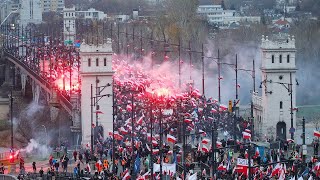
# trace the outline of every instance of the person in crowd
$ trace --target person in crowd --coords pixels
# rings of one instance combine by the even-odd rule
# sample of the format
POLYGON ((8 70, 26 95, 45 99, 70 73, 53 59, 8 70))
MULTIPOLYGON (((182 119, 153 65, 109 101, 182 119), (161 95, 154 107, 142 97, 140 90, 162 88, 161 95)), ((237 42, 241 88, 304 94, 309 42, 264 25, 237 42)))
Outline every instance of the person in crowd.
POLYGON ((33 162, 32 165, 33 172, 36 173, 37 169, 36 166, 36 162, 33 162))

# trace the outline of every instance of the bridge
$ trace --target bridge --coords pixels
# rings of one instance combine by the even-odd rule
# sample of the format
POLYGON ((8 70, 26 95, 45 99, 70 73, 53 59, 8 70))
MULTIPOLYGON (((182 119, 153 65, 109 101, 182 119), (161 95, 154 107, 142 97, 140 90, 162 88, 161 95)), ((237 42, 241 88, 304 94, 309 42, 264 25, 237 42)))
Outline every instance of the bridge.
POLYGON ((5 63, 4 78, 5 83, 9 83, 12 88, 19 89, 23 95, 26 93, 26 86, 28 82, 32 89, 32 97, 34 102, 39 103, 40 96, 45 100, 47 105, 50 105, 50 117, 52 120, 57 117, 58 109, 63 109, 69 116, 72 121, 71 132, 76 133, 81 133, 80 110, 80 80, 79 73, 80 63, 79 50, 71 46, 66 46, 57 39, 49 38, 43 34, 41 37, 25 32, 23 28, 19 29, 14 32, 9 31, 7 26, 3 26, 1 29, 1 39, 0 44, 1 48, 0 59, 5 63))

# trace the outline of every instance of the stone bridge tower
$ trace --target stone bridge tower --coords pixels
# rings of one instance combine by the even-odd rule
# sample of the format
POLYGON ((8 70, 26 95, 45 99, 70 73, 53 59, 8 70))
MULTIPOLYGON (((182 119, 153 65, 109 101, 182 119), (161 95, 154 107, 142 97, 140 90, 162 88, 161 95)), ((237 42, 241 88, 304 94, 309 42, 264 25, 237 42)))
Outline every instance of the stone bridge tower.
POLYGON ((262 52, 262 65, 261 69, 262 73, 262 82, 260 87, 262 88, 262 105, 263 109, 262 128, 262 133, 267 136, 273 134, 273 137, 283 139, 291 138, 289 131, 293 131, 296 126, 296 112, 292 110, 296 105, 296 71, 297 71, 295 59, 296 48, 295 47, 295 40, 294 36, 280 34, 273 37, 272 39, 267 36, 263 36, 261 48, 262 52))
POLYGON ((109 38, 106 43, 97 45, 82 43, 80 48, 81 68, 81 115, 82 137, 82 144, 91 144, 91 131, 92 125, 95 126, 93 133, 95 137, 100 136, 106 137, 108 132, 112 130, 113 126, 112 115, 113 111, 112 107, 113 103, 112 94, 112 77, 114 73, 112 70, 112 44, 109 38), (94 105, 91 112, 91 100, 94 105), (92 100, 91 93, 93 97, 99 97, 92 100), (99 131, 100 135, 98 135, 97 131, 99 131), (91 85, 92 87, 92 94, 91 91, 91 85))

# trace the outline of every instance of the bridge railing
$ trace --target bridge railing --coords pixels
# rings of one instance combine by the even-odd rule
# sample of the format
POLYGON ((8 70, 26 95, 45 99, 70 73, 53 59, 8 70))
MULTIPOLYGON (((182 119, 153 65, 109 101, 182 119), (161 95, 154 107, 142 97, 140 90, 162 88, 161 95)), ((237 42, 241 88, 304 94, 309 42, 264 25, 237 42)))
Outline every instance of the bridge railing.
POLYGON ((8 175, 0 174, 0 180, 18 180, 18 178, 11 175, 8 175))
POLYGON ((3 152, 5 153, 0 153, 0 160, 8 160, 10 156, 10 152, 3 152))

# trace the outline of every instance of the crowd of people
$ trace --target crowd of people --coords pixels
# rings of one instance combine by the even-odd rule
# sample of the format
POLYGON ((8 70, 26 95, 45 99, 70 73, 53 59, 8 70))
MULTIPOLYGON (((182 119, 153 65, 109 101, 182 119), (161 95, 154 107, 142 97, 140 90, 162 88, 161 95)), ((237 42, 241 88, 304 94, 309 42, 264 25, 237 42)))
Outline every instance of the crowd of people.
MULTIPOLYGON (((318 147, 314 149, 315 156, 306 164, 293 140, 281 140, 281 147, 273 149, 251 141, 251 123, 241 117, 236 117, 234 112, 214 99, 203 96, 191 83, 186 83, 179 87, 174 73, 170 73, 170 69, 149 71, 141 64, 123 60, 120 56, 113 59, 113 68, 115 72, 113 79, 114 119, 114 131, 110 132, 108 137, 103 137, 103 132, 97 132, 94 141, 94 149, 90 149, 90 145, 72 154, 74 163, 72 167, 74 176, 77 177, 92 173, 93 178, 118 179, 158 179, 164 176, 171 179, 246 179, 250 176, 255 179, 286 179, 296 176, 308 178, 319 179, 320 175, 320 166, 318 158, 318 147)), ((80 66, 77 51, 73 48, 66 48, 62 45, 57 44, 56 46, 48 45, 26 49, 27 56, 21 58, 30 68, 40 72, 41 77, 49 82, 55 82, 55 87, 67 95, 73 90, 77 90, 80 86, 77 72, 80 66)), ((59 171, 60 164, 64 172, 68 172, 69 157, 64 153, 59 159, 55 159, 51 156, 49 160, 50 167, 47 173, 59 171)), ((33 169, 36 173, 36 163, 34 162, 33 169)), ((41 174, 45 171, 40 168, 41 174)))

